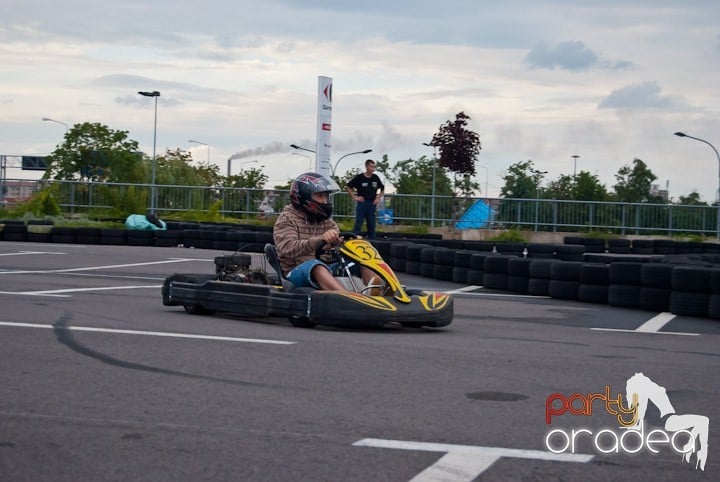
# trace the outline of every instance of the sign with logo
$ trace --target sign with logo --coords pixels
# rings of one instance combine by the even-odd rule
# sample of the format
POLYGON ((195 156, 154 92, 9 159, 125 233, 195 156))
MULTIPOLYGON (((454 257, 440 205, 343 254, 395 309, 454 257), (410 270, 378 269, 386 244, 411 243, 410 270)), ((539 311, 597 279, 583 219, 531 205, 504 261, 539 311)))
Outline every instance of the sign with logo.
POLYGON ((316 160, 315 171, 328 177, 332 174, 331 157, 331 142, 332 120, 332 78, 320 76, 318 79, 318 104, 317 119, 316 142, 316 160))
POLYGON ((642 373, 636 373, 626 381, 625 400, 621 393, 613 397, 609 384, 596 393, 551 394, 547 397, 545 407, 545 422, 549 425, 556 424, 563 417, 562 421, 567 422, 567 415, 585 417, 609 414, 618 428, 605 428, 594 431, 587 428, 556 428, 548 432, 544 441, 546 449, 555 454, 575 453, 579 443, 591 443, 595 451, 605 454, 617 453, 634 454, 644 450, 655 455, 663 448, 673 450, 682 457, 683 461, 690 463, 695 454, 695 467, 704 470, 708 454, 709 418, 703 415, 677 414, 664 388, 642 373), (664 429, 652 429, 645 424, 645 414, 650 403, 657 408, 664 423, 664 429))

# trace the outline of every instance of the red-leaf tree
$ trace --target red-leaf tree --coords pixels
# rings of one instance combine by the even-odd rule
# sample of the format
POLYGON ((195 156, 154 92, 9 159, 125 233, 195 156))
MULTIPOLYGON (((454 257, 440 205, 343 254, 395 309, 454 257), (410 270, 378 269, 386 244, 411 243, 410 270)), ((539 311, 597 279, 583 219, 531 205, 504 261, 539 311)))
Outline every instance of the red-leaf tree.
POLYGON ((468 122, 471 118, 463 112, 459 112, 456 116, 455 121, 447 121, 445 124, 441 125, 439 130, 433 137, 430 145, 438 148, 440 154, 439 159, 439 165, 459 174, 475 175, 476 170, 474 166, 482 146, 478 134, 466 128, 468 122))

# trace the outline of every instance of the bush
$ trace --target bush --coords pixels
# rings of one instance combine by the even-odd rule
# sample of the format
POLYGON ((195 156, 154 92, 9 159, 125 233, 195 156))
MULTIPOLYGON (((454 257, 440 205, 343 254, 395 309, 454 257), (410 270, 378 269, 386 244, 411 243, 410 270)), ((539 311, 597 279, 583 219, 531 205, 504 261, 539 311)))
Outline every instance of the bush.
POLYGON ((519 230, 512 229, 500 232, 498 235, 491 238, 486 239, 486 241, 501 242, 526 242, 525 238, 519 230))

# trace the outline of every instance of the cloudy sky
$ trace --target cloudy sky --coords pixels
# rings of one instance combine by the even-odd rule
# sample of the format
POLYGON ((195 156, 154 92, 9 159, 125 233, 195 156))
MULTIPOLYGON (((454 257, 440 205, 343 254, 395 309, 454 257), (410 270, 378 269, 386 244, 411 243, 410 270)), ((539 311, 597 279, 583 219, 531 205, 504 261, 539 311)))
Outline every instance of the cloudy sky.
MULTIPOLYGON (((720 3, 716 0, 665 1, 661 0, 514 0, 491 2, 480 0, 411 1, 363 0, 207 0, 199 2, 184 0, 1 0, 0 11, 0 155, 43 155, 52 151, 64 135, 64 125, 40 120, 45 117, 64 123, 99 122, 117 130, 127 130, 145 152, 152 153, 153 100, 136 94, 141 90, 159 90, 157 152, 170 148, 190 149, 198 163, 207 161, 207 148, 188 139, 209 143, 211 160, 225 172, 228 158, 239 153, 232 169, 264 166, 272 181, 283 181, 307 169, 309 159, 291 153, 290 143, 314 148, 318 75, 333 77, 333 161, 346 153, 370 148, 377 157, 388 153, 391 162, 433 153, 421 143, 428 142, 441 125, 462 110, 473 118, 469 127, 481 137, 478 177, 484 187, 487 172, 490 195, 497 195, 503 181, 499 178, 511 163, 531 159, 553 179, 573 172, 573 155, 579 155, 576 169, 594 172, 610 188, 617 170, 637 157, 643 159, 675 197, 697 190, 705 200, 713 200, 718 183, 718 161, 710 146, 671 135, 680 130, 720 146, 720 3)), ((365 156, 347 157, 338 168, 342 171, 359 165, 365 156)), ((24 174, 10 168, 9 178, 24 174)))

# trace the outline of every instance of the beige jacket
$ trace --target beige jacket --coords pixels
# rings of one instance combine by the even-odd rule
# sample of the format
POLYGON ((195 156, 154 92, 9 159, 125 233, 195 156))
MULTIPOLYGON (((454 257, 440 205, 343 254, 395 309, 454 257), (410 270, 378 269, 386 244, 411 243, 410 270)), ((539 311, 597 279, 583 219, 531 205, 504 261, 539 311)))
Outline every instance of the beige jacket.
POLYGON ((303 262, 315 258, 315 253, 317 246, 309 242, 310 238, 320 236, 328 230, 334 229, 339 231, 339 227, 332 218, 316 223, 309 222, 303 212, 288 204, 282 211, 274 225, 273 232, 274 242, 283 273, 287 273, 303 262))

